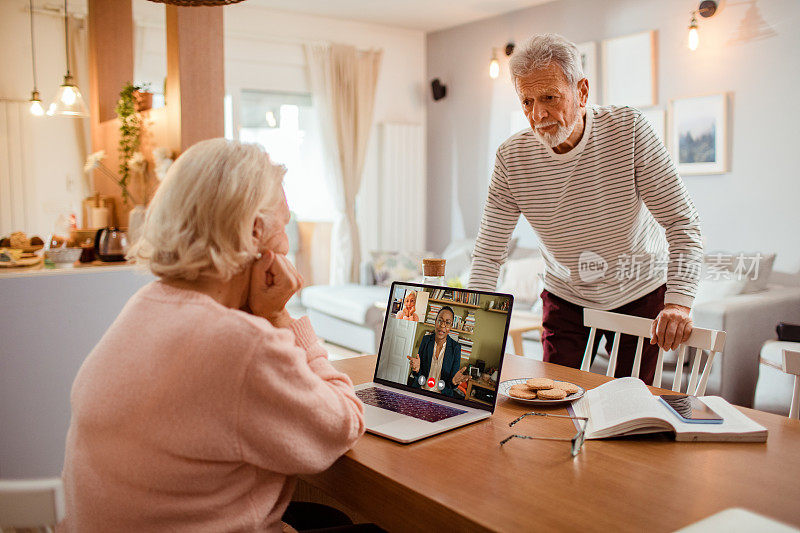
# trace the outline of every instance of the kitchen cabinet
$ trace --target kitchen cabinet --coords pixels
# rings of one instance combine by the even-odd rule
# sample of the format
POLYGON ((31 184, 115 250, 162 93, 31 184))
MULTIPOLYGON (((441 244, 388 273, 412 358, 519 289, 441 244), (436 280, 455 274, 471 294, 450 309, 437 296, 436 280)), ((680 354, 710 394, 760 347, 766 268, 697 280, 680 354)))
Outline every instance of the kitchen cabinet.
POLYGON ((33 478, 59 475, 63 461, 66 433, 69 425, 71 385, 83 361, 132 295, 140 288, 156 278, 129 266, 103 266, 77 269, 45 270, 0 275, 0 478, 33 478))

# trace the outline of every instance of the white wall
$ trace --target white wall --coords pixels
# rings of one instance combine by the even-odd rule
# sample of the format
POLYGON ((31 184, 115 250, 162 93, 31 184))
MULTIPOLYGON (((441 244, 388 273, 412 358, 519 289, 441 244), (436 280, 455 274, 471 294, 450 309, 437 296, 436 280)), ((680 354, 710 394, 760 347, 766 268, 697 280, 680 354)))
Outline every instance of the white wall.
MULTIPOLYGON (((693 54, 685 46, 690 11, 699 3, 694 0, 606 0, 563 0, 427 35, 428 80, 438 76, 448 87, 448 97, 438 102, 428 101, 428 248, 441 250, 453 237, 476 236, 496 148, 509 134, 510 114, 519 110, 504 60, 498 80, 487 77, 492 47, 502 47, 509 39, 520 43, 536 32, 557 32, 578 43, 605 39, 653 29, 658 31, 658 104, 665 109, 671 99, 727 91, 732 93, 730 116, 731 171, 723 175, 687 176, 683 179, 700 213, 707 250, 777 251, 776 268, 787 271, 800 271, 800 217, 797 163, 793 153, 800 110, 794 90, 800 83, 798 59, 800 52, 800 3, 795 0, 760 0, 756 5, 764 19, 778 34, 772 38, 729 45, 729 41, 754 3, 727 2, 715 17, 700 21, 700 47, 693 54)), ((525 245, 536 245, 536 237, 529 229, 519 232, 525 245)))
MULTIPOLYGON (((24 223, 14 222, 14 227, 0 227, 0 234, 23 229, 30 235, 37 234, 43 236, 53 231, 56 220, 60 214, 73 211, 80 217, 80 202, 85 193, 83 167, 85 147, 89 147, 88 132, 88 120, 62 117, 34 117, 29 114, 27 104, 14 104, 22 120, 23 130, 18 140, 25 146, 27 163, 24 173, 26 193, 31 197, 30 208, 24 223), (77 127, 84 124, 83 143, 79 142, 77 127)), ((0 5, 0 35, 2 39, 0 49, 0 97, 24 101, 29 99, 33 88, 28 0, 1 0, 0 5)), ((45 109, 53 99, 65 73, 64 32, 63 17, 38 13, 35 17, 36 51, 38 88, 45 109)), ((88 105, 88 87, 87 66, 85 60, 72 70, 88 105)), ((9 165, 9 155, 1 155, 0 166, 9 165)), ((0 137, 0 146, 8 146, 9 139, 0 137)))

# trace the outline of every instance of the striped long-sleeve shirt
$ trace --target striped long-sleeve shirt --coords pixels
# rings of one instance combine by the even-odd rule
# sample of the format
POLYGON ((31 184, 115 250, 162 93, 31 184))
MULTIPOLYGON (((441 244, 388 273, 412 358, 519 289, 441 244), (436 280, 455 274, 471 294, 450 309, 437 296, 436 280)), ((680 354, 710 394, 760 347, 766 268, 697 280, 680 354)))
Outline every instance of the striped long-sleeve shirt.
POLYGON ((494 291, 501 265, 506 261, 509 240, 520 215, 524 215, 538 236, 545 264, 544 285, 546 290, 572 303, 604 310, 613 309, 651 292, 666 282, 665 302, 691 307, 699 280, 702 249, 698 214, 666 149, 647 120, 636 109, 616 106, 586 108, 585 131, 579 144, 565 154, 558 154, 538 141, 530 129, 517 133, 504 142, 499 148, 473 256, 469 287, 494 291))

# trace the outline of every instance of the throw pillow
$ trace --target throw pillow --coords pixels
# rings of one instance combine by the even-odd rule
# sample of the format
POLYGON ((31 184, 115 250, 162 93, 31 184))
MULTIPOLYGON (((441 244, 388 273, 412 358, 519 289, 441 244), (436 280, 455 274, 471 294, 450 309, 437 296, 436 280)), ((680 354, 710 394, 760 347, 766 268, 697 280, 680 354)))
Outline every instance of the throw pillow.
POLYGON ((445 266, 446 272, 446 280, 457 278, 465 285, 464 274, 468 277, 469 271, 471 264, 473 248, 475 243, 475 239, 462 239, 451 242, 443 252, 441 257, 447 261, 445 266))
POLYGON ((740 293, 745 294, 759 292, 765 290, 772 273, 773 266, 776 255, 759 253, 746 254, 744 253, 734 254, 718 252, 705 255, 702 279, 715 281, 717 280, 730 279, 745 280, 744 285, 740 293))
POLYGON ((422 265, 422 258, 429 257, 433 254, 426 252, 407 252, 385 251, 378 251, 376 252, 371 252, 375 281, 376 285, 386 286, 390 286, 393 281, 404 281, 421 280, 423 276, 422 265))
POLYGON ((719 279, 701 278, 696 295, 695 294, 694 306, 704 303, 713 301, 722 300, 731 296, 735 296, 743 293, 747 282, 745 279, 727 279, 723 278, 719 279))
POLYGON ((538 300, 542 285, 541 279, 545 266, 544 259, 540 257, 532 257, 528 258, 508 261, 504 266, 504 271, 498 292, 509 293, 513 295, 515 299, 515 303, 532 305, 538 300))

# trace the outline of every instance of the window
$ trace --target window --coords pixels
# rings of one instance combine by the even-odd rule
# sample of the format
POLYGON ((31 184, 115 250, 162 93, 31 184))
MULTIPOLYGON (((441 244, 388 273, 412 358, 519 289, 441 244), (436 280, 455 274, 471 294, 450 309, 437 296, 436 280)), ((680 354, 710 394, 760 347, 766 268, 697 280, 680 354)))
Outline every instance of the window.
POLYGON ((324 174, 322 144, 310 95, 249 90, 242 90, 241 95, 239 141, 261 144, 274 162, 282 164, 287 168, 284 185, 289 207, 300 220, 333 221, 336 213, 324 174))

